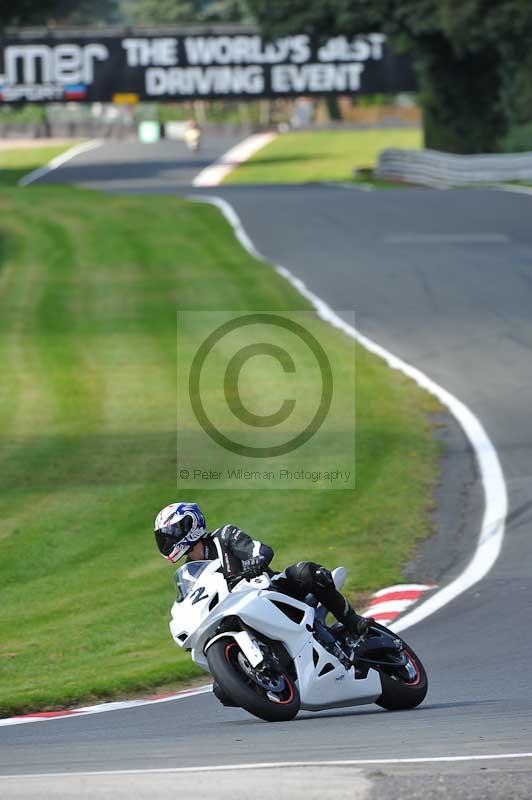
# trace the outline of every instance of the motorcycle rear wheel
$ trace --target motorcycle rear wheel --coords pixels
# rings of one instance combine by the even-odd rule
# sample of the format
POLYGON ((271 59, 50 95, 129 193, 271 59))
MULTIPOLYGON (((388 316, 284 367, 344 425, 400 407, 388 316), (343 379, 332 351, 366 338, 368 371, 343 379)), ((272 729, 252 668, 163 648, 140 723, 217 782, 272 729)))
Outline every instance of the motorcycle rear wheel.
POLYGON ((383 693, 375 703, 388 710, 403 710, 415 708, 424 700, 428 690, 428 678, 424 667, 421 661, 414 651, 403 641, 404 651, 409 658, 408 671, 404 668, 394 669, 392 665, 385 672, 383 668, 379 669, 383 693))
POLYGON ((206 652, 210 672, 225 693, 239 706, 263 720, 271 722, 292 720, 297 714, 300 707, 300 699, 297 687, 291 678, 284 672, 278 676, 283 678, 284 687, 282 691, 277 694, 269 692, 257 683, 243 670, 237 654, 242 654, 236 641, 230 637, 217 640, 206 652))

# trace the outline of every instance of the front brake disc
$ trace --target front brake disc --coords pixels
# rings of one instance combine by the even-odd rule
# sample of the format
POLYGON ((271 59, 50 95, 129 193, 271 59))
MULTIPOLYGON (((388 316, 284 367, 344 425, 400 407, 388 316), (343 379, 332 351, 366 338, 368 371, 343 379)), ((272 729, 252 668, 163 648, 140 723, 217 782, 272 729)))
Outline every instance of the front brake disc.
POLYGON ((255 682, 260 686, 268 691, 279 692, 283 690, 285 686, 285 682, 283 676, 279 676, 272 678, 271 676, 263 675, 252 667, 243 653, 239 651, 238 658, 239 664, 243 671, 255 682))

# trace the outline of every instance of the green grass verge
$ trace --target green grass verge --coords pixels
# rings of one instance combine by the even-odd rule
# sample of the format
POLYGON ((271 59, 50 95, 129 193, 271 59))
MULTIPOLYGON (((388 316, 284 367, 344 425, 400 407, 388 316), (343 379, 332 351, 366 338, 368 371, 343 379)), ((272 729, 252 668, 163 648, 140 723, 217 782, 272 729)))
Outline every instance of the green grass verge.
MULTIPOLYGON (((116 197, 76 189, 38 186, 28 189, 3 189, 0 194, 0 532, 0 714, 68 704, 188 679, 199 673, 188 657, 173 644, 166 625, 173 596, 172 569, 156 552, 151 531, 154 515, 164 504, 191 494, 176 482, 175 423, 176 391, 175 309, 305 310, 308 304, 270 268, 252 259, 235 241, 232 231, 216 209, 167 197, 116 197)), ((306 558, 349 567, 347 591, 352 596, 401 580, 401 569, 416 542, 428 534, 432 492, 437 476, 438 447, 431 434, 434 401, 411 382, 360 348, 357 357, 357 490, 206 491, 193 496, 204 508, 210 527, 232 520, 275 547, 277 567, 306 558)), ((324 333, 338 349, 347 348, 343 336, 329 328, 324 333)))
POLYGON ((73 141, 70 143, 61 145, 47 146, 41 146, 29 148, 15 147, 3 150, 0 150, 0 186, 15 186, 24 175, 42 166, 58 155, 69 149, 79 142, 73 141))
MULTIPOLYGON (((354 168, 374 168, 381 150, 393 147, 414 149, 422 146, 422 131, 415 129, 374 129, 368 130, 294 132, 283 134, 262 149, 252 158, 240 165, 227 176, 224 183, 299 183, 321 181, 352 181, 354 168)), ((374 185, 392 186, 384 182, 374 181, 374 185)))

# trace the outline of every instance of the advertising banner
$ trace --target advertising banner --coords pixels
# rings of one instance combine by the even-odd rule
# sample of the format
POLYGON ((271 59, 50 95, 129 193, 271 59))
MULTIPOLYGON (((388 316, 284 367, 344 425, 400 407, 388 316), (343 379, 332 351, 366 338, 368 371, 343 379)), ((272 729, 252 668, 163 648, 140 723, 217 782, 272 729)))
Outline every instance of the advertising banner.
POLYGON ((0 39, 0 102, 110 102, 115 97, 133 97, 143 101, 176 101, 189 99, 258 98, 309 95, 371 93, 392 93, 415 90, 414 75, 407 59, 391 52, 382 34, 374 33, 349 39, 341 35, 316 45, 304 34, 286 37, 270 42, 253 32, 211 33, 188 33, 181 31, 152 36, 131 32, 124 36, 99 33, 68 36, 60 34, 0 39))

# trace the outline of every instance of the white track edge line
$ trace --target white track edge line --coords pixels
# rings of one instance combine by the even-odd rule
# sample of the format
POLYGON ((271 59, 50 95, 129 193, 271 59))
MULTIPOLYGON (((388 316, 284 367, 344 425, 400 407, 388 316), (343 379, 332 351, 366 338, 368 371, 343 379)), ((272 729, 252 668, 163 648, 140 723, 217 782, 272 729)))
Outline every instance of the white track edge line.
POLYGON ((221 183, 226 176, 236 167, 240 164, 245 162, 253 155, 276 138, 279 134, 272 132, 254 134, 248 137, 230 149, 212 164, 200 171, 192 181, 192 185, 196 187, 206 187, 215 186, 221 183))
POLYGON ((532 187, 530 186, 515 185, 509 184, 500 184, 493 187, 498 190, 508 192, 521 194, 532 195, 532 187))
POLYGON ((100 713, 137 708, 143 706, 171 702, 206 693, 212 692, 212 685, 208 684, 189 690, 184 690, 175 694, 159 698, 117 701, 72 709, 68 709, 69 713, 56 716, 50 716, 42 717, 29 714, 17 717, 11 717, 0 719, 0 727, 4 727, 39 722, 46 722, 64 720, 100 713))
MULTIPOLYGON (((313 305, 319 317, 355 340, 367 350, 382 358, 390 368, 398 370, 416 382, 419 386, 438 398, 451 412, 462 428, 474 452, 480 473, 484 492, 485 508, 475 553, 467 566, 458 577, 420 604, 391 627, 396 632, 404 630, 430 616, 486 576, 496 561, 502 548, 508 504, 507 491, 503 471, 495 448, 480 421, 465 404, 418 369, 395 355, 366 336, 343 320, 325 301, 308 289, 304 282, 283 266, 274 263, 275 270, 287 280, 293 287, 313 305)), ((189 196, 193 201, 209 203, 219 208, 233 229, 237 238, 245 249, 256 258, 268 264, 272 263, 257 250, 233 207, 225 200, 217 196, 205 195, 189 196)))
POLYGON ((161 774, 181 774, 186 773, 240 771, 279 768, 300 768, 378 765, 420 764, 435 763, 453 763, 513 759, 519 759, 532 758, 532 752, 516 753, 423 757, 376 759, 356 759, 350 760, 275 762, 189 767, 136 769, 128 770, 109 770, 78 772, 70 772, 0 775, 0 780, 31 778, 36 779, 67 777, 80 777, 126 775, 161 774))
POLYGON ((103 143, 103 139, 93 139, 74 146, 50 160, 47 164, 32 171, 23 176, 18 182, 18 186, 27 186, 65 163, 75 157, 81 154, 101 146, 103 143))

